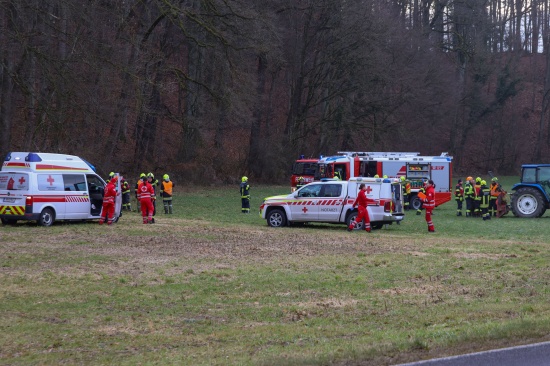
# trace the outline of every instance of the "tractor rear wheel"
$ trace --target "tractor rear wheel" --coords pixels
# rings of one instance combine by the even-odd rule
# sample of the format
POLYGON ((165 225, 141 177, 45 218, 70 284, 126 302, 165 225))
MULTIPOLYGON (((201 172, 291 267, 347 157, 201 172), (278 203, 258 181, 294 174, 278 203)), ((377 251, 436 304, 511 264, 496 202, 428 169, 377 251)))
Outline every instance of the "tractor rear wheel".
POLYGON ((541 192, 534 188, 528 187, 518 189, 512 196, 511 207, 514 216, 528 218, 539 217, 543 215, 546 209, 546 202, 541 192))

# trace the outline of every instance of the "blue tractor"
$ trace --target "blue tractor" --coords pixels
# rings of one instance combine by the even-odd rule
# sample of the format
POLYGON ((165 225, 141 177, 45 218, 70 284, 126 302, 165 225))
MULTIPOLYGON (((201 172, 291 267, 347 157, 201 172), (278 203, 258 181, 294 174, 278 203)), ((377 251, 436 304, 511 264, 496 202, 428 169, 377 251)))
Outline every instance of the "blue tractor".
POLYGON ((528 164, 522 166, 521 182, 516 184, 512 188, 513 192, 511 200, 511 210, 516 217, 524 217, 528 218, 537 217, 541 217, 550 206, 550 164, 528 164))

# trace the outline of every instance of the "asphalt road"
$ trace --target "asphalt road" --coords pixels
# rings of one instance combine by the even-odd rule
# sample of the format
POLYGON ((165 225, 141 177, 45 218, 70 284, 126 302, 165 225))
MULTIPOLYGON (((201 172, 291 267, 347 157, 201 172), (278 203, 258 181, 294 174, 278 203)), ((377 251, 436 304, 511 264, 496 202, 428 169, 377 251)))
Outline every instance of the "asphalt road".
POLYGON ((422 361, 398 365, 399 366, 550 366, 550 342, 545 342, 534 344, 500 349, 450 357, 422 361))

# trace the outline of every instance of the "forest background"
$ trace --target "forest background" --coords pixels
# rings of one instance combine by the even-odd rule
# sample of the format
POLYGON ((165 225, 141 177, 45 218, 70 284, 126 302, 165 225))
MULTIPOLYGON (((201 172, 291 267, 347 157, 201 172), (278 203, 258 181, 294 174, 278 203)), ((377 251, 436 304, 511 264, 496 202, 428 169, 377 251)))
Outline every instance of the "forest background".
POLYGON ((244 173, 257 182, 287 183, 292 162, 300 155, 315 157, 343 151, 417 151, 427 156, 447 152, 454 157, 454 172, 475 175, 491 170, 499 174, 516 175, 522 163, 549 162, 550 18, 549 0, 67 0, 0 0, 0 156, 10 151, 43 151, 78 155, 94 163, 102 174, 115 170, 134 177, 141 172, 167 173, 190 182, 233 183, 244 173))

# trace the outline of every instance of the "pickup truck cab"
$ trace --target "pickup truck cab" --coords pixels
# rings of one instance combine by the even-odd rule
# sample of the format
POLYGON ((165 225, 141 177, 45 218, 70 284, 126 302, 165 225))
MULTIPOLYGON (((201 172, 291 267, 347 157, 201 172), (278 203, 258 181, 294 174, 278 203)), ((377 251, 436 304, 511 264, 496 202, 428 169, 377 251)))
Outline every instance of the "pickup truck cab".
MULTIPOLYGON (((266 198, 260 207, 260 216, 267 221, 268 225, 272 227, 280 227, 297 223, 315 222, 324 223, 340 223, 348 225, 357 217, 357 209, 352 207, 358 193, 360 184, 365 183, 367 187, 367 197, 369 201, 368 209, 372 228, 380 228, 385 224, 399 223, 404 217, 402 192, 400 181, 396 178, 368 178, 359 177, 344 181, 329 179, 324 179, 318 182, 309 183, 290 195, 275 196, 266 198)), ((364 226, 360 223, 355 228, 361 230, 364 226)))

